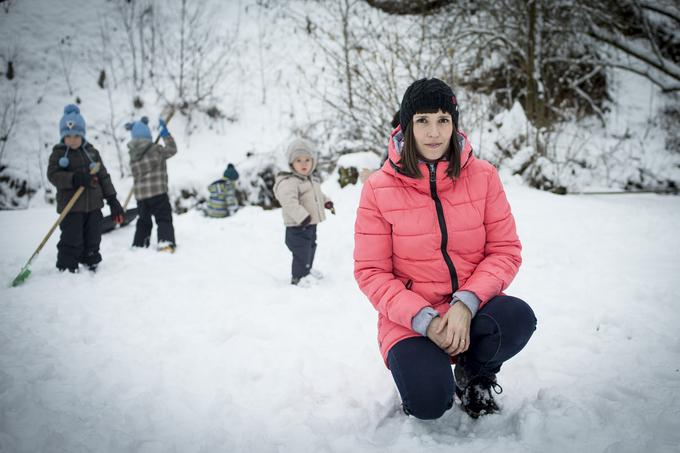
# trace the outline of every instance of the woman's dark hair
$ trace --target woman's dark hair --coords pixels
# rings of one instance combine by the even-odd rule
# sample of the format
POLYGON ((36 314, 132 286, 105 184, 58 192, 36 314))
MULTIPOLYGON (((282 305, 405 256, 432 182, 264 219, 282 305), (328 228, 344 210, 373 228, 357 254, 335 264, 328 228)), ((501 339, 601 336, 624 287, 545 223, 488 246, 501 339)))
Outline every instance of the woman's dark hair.
MULTIPOLYGON (((418 165, 419 161, 427 161, 417 150, 416 142, 412 127, 412 120, 403 132, 404 136, 404 141, 399 162, 401 173, 407 176, 415 178, 422 178, 423 176, 418 165)), ((452 121, 453 127, 452 136, 450 141, 449 148, 443 156, 448 160, 448 166, 446 172, 449 177, 456 178, 460 175, 461 165, 460 163, 462 150, 458 137, 458 131, 455 122, 452 121)), ((419 111, 416 113, 437 113, 439 109, 434 110, 427 110, 419 111)))
POLYGON ((398 109, 393 116, 393 117, 390 124, 393 129, 397 127, 400 123, 400 112, 398 109))

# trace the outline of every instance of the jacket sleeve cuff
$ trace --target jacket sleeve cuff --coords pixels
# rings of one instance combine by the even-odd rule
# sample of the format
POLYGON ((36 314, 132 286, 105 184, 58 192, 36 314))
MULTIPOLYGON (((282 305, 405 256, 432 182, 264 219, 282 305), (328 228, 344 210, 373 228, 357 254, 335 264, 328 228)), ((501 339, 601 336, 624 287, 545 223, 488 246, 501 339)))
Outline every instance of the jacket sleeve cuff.
POLYGON ((462 302, 470 311, 473 317, 475 316, 479 308, 480 300, 472 291, 458 291, 454 293, 450 305, 452 305, 458 301, 462 302))
POLYGON ((422 335, 422 336, 426 336, 427 329, 430 323, 435 317, 439 316, 438 312, 434 308, 430 307, 424 307, 413 317, 412 322, 412 330, 422 335))

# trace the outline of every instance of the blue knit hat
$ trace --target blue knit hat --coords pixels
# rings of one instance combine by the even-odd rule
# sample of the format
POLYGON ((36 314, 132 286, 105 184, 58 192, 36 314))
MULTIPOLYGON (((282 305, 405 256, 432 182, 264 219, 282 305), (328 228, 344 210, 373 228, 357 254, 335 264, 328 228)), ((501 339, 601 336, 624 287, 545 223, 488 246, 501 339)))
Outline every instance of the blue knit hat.
POLYGON ((234 181, 238 179, 239 178, 239 174, 237 170, 235 168, 233 164, 229 163, 223 174, 224 177, 232 181, 234 181))
POLYGON ((61 138, 68 136, 79 136, 84 138, 86 134, 86 124, 84 119, 80 114, 79 107, 73 104, 67 104, 64 109, 64 114, 61 119, 59 124, 60 134, 61 138))
POLYGON ((134 121, 130 123, 126 123, 125 126, 126 129, 131 131, 131 135, 132 139, 143 139, 152 140, 152 135, 150 130, 148 126, 148 117, 144 116, 138 121, 134 121))

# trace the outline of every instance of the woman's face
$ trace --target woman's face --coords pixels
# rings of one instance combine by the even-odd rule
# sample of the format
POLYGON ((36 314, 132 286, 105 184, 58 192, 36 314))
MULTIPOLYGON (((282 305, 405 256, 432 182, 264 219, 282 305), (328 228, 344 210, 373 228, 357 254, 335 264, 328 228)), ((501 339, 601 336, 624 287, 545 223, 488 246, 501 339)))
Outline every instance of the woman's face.
POLYGON ((302 155, 304 156, 297 157, 293 162, 293 167, 296 172, 306 177, 312 170, 312 164, 313 162, 311 156, 302 155))
POLYGON ((442 157, 449 148, 450 143, 453 131, 453 123, 451 114, 443 112, 440 110, 436 113, 416 113, 412 119, 412 127, 417 149, 421 156, 429 160, 436 160, 442 157))
POLYGON ((65 136, 64 139, 64 144, 66 144, 69 148, 73 149, 77 149, 81 146, 82 142, 82 138, 79 136, 65 136))

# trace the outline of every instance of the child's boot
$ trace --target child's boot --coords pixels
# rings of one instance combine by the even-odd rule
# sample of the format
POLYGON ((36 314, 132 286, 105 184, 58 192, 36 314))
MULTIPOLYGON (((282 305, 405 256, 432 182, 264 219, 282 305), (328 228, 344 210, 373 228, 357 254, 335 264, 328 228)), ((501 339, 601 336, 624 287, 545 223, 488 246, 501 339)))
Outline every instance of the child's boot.
POLYGON ((313 268, 311 270, 310 268, 309 275, 310 275, 314 278, 318 280, 319 280, 324 278, 324 274, 321 272, 313 268))
POLYGON ((172 243, 164 242, 162 242, 158 244, 157 251, 161 252, 174 253, 176 248, 176 246, 172 243))

